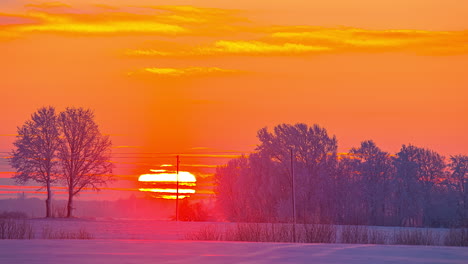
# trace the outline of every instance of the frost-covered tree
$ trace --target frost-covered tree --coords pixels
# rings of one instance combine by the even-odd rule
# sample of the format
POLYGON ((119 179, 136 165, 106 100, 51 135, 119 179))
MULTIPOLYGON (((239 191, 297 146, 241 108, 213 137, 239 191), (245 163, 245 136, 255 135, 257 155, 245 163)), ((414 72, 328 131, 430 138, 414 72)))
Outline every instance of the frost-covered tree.
POLYGON ((26 121, 22 126, 17 129, 18 134, 14 143, 15 148, 12 152, 12 157, 10 161, 11 166, 17 171, 14 177, 15 181, 23 184, 31 180, 37 182, 46 188, 47 193, 46 206, 46 217, 51 217, 51 185, 56 179, 58 167, 57 156, 59 133, 57 122, 57 117, 54 107, 42 107, 31 115, 31 119, 26 121))
POLYGON ((402 220, 411 219, 413 225, 429 225, 431 221, 429 217, 432 203, 431 194, 434 190, 434 186, 445 179, 446 175, 445 170, 446 165, 443 156, 431 150, 410 145, 403 145, 395 160, 395 165, 397 172, 396 176, 399 184, 399 189, 398 191, 400 200, 398 202, 400 207, 399 211, 401 215, 402 220))
POLYGON ((242 177, 247 172, 249 164, 248 158, 244 156, 238 158, 230 160, 226 165, 220 166, 218 167, 214 178, 216 186, 215 191, 217 195, 217 205, 227 219, 231 221, 246 221, 242 218, 246 216, 245 211, 242 210, 248 201, 245 197, 245 193, 241 187, 242 177))
POLYGON ((457 198, 458 206, 458 212, 460 221, 462 225, 468 226, 468 156, 464 155, 456 155, 450 157, 450 162, 449 166, 451 170, 451 180, 453 181, 457 198))
MULTIPOLYGON (((329 188, 332 184, 337 158, 337 141, 335 136, 329 136, 327 130, 316 124, 311 126, 301 123, 293 125, 289 124, 281 124, 274 127, 271 133, 265 127, 258 132, 260 143, 257 148, 257 151, 279 165, 283 172, 283 177, 287 177, 287 183, 292 182, 292 172, 291 167, 294 167, 294 173, 295 195, 297 216, 299 221, 316 222, 329 222, 333 216, 329 214, 333 201, 329 188)), ((288 188, 289 193, 292 188, 288 188)))
POLYGON ((258 132, 260 143, 257 148, 257 152, 248 157, 244 157, 230 161, 227 165, 218 168, 215 178, 217 182, 218 203, 230 220, 242 218, 243 221, 271 221, 288 220, 292 218, 292 183, 291 164, 294 168, 297 216, 304 221, 322 221, 322 218, 330 218, 327 214, 331 202, 326 189, 336 162, 336 138, 328 136, 327 131, 317 125, 310 127, 304 124, 283 124, 276 126, 271 133, 265 127, 258 132))
POLYGON ((437 226, 459 225, 467 216, 467 156, 456 156, 451 158, 451 178, 446 168, 444 157, 434 151, 405 144, 395 156, 382 150, 371 140, 363 141, 359 147, 353 148, 348 153, 336 154, 337 145, 335 136, 329 136, 326 130, 316 125, 310 127, 304 124, 280 124, 269 131, 265 128, 259 130, 258 137, 260 141, 255 153, 229 161, 227 165, 219 167, 215 175, 218 206, 230 221, 292 221, 292 174, 295 179, 297 222, 344 224, 437 226))
POLYGON ((390 196, 390 189, 392 186, 392 180, 394 171, 392 161, 389 153, 382 151, 372 140, 362 141, 360 148, 352 148, 350 152, 354 169, 353 171, 359 174, 358 178, 359 178, 361 194, 363 205, 362 211, 359 213, 366 215, 367 220, 367 224, 374 225, 381 224, 379 225, 385 224, 385 218, 390 196))
POLYGON ((67 108, 65 111, 60 113, 58 120, 59 127, 62 133, 59 146, 58 156, 60 160, 62 172, 62 180, 66 183, 68 190, 68 194, 67 217, 71 217, 73 208, 73 197, 85 188, 91 188, 95 190, 99 190, 99 186, 106 184, 111 179, 112 165, 110 162, 111 142, 108 136, 102 135, 98 127, 94 120, 94 115, 92 111, 88 109, 78 108, 67 108))

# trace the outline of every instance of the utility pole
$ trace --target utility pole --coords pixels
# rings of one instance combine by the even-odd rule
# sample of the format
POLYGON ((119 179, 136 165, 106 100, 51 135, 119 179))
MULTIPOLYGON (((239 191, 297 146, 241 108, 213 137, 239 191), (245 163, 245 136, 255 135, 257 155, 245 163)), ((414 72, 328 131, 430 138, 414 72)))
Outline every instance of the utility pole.
POLYGON ((176 221, 180 220, 179 219, 179 211, 178 207, 179 197, 179 155, 177 155, 176 158, 177 158, 176 169, 176 221))
POLYGON ((293 214, 293 242, 296 242, 296 215, 295 196, 295 186, 294 171, 293 154, 293 150, 291 147, 290 152, 291 171, 292 185, 292 196, 293 214))

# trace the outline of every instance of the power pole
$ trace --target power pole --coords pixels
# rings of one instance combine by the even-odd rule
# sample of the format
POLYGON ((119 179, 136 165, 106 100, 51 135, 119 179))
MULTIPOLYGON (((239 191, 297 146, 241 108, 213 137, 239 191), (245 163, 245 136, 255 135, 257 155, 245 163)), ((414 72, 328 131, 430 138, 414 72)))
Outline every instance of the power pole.
POLYGON ((291 174, 292 182, 292 196, 293 214, 293 242, 296 242, 296 215, 295 196, 295 186, 294 172, 293 153, 292 147, 290 150, 291 174))
POLYGON ((178 207, 179 195, 179 155, 177 155, 176 158, 177 158, 176 169, 176 221, 180 220, 179 219, 179 211, 178 207))

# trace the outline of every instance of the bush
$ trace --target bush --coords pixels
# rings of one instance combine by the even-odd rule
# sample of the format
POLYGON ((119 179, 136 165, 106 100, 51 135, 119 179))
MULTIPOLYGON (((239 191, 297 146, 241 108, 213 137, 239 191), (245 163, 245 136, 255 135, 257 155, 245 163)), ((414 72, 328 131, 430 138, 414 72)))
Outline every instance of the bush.
POLYGON ((304 225, 304 242, 307 243, 335 243, 336 241, 336 226, 328 225, 304 225))
POLYGON ((226 234, 226 236, 227 240, 234 241, 244 241, 259 242, 268 240, 268 238, 264 228, 261 227, 260 224, 252 223, 253 224, 248 223, 250 224, 237 224, 235 229, 229 229, 226 234))
POLYGON ((374 229, 370 229, 368 235, 369 233, 368 242, 370 244, 385 244, 386 242, 386 235, 384 231, 374 229))
POLYGON ((189 203, 188 199, 183 199, 180 205, 179 210, 179 220, 184 221, 207 221, 208 217, 208 212, 205 207, 201 202, 193 203, 189 203))
POLYGON ((400 229, 394 233, 394 244, 405 245, 436 245, 435 240, 433 233, 430 229, 400 229))
POLYGON ((8 219, 0 219, 0 239, 30 239, 34 238, 34 234, 32 226, 24 220, 8 219))
POLYGON ((1 213, 0 214, 0 219, 21 219, 28 218, 27 214, 23 212, 17 211, 5 211, 1 213))
POLYGON ((199 231, 188 234, 185 238, 192 240, 212 240, 235 241, 264 242, 292 242, 292 230, 290 225, 274 224, 243 223, 237 223, 234 227, 230 227, 224 230, 225 231, 218 229, 214 226, 203 227, 199 231))
POLYGON ((213 241, 224 240, 223 235, 223 233, 218 230, 215 225, 210 225, 212 226, 204 226, 199 230, 195 232, 190 233, 185 236, 185 239, 190 240, 208 240, 213 241))
POLYGON ((92 235, 83 228, 81 228, 77 231, 76 232, 72 231, 67 231, 62 229, 56 230, 54 230, 48 226, 44 226, 42 230, 42 237, 45 239, 93 239, 92 235))
POLYGON ((467 247, 468 245, 468 228, 462 228, 458 229, 450 229, 445 239, 444 244, 444 245, 449 246, 454 246, 467 247))
POLYGON ((342 243, 355 244, 365 244, 369 243, 368 228, 367 226, 360 226, 350 225, 348 226, 343 226, 342 233, 341 232, 342 237, 341 241, 342 243))
MULTIPOLYGON (((293 229, 292 225, 288 224, 270 224, 269 228, 265 226, 269 241, 265 241, 268 242, 293 242, 294 240, 294 236, 293 229)), ((298 233, 296 229, 296 231, 296 236, 298 233)))
MULTIPOLYGON (((415 228, 411 229, 403 228, 395 229, 393 233, 393 239, 386 236, 392 234, 385 230, 376 229, 365 226, 343 226, 341 230, 341 243, 360 244, 383 244, 414 245, 438 245, 443 244, 447 246, 468 246, 468 228, 456 229, 451 229, 447 234, 443 243, 439 242, 442 234, 437 230, 415 228)), ((247 223, 241 223, 221 229, 215 225, 205 226, 198 231, 186 235, 185 239, 193 240, 234 241, 265 242, 293 242, 293 233, 291 224, 269 224, 247 223)), ((337 226, 329 225, 296 225, 298 238, 297 236, 296 242, 309 243, 337 243, 337 226)))

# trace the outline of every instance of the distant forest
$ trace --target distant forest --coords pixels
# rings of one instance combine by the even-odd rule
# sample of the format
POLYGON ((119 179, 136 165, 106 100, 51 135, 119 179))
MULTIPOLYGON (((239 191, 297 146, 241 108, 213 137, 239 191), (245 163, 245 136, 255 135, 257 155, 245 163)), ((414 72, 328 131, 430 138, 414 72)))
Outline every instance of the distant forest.
POLYGON ((337 141, 335 136, 329 136, 326 130, 318 125, 309 126, 305 124, 282 124, 275 127, 271 133, 266 127, 257 132, 260 143, 253 154, 230 160, 227 165, 218 167, 215 176, 218 207, 229 221, 254 222, 293 222, 293 201, 297 223, 312 223, 356 225, 406 226, 427 227, 449 227, 468 226, 468 155, 456 155, 445 157, 432 150, 411 145, 403 145, 398 153, 393 154, 383 151, 371 140, 363 141, 360 146, 350 149, 348 153, 342 154, 337 153, 337 141))

